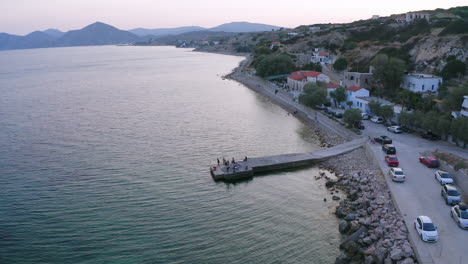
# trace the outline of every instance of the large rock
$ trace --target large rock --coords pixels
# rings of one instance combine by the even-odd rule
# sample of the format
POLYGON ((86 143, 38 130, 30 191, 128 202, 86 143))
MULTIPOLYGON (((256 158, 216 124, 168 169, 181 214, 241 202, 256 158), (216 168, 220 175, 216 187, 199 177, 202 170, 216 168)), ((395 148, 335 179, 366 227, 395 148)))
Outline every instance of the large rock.
POLYGON ((346 253, 343 252, 340 254, 341 255, 337 257, 335 261, 335 264, 348 264, 350 261, 350 259, 346 253))
POLYGON ((337 207, 335 213, 335 215, 339 218, 344 218, 346 216, 346 212, 345 212, 344 208, 341 207, 337 207))
POLYGON ((345 234, 346 233, 350 230, 351 224, 347 221, 342 221, 339 225, 339 231, 341 234, 345 234))
POLYGON ((397 263, 401 264, 413 264, 415 263, 413 259, 411 258, 407 258, 403 260, 400 262, 397 263))
POLYGON ((357 216, 354 214, 349 214, 343 219, 349 222, 352 221, 357 220, 357 216))
POLYGON ((414 253, 412 248, 410 244, 406 241, 405 241, 402 246, 403 256, 407 258, 415 256, 414 255, 414 253))
POLYGON ((403 258, 403 251, 398 247, 394 247, 390 253, 390 258, 395 261, 397 261, 403 258))

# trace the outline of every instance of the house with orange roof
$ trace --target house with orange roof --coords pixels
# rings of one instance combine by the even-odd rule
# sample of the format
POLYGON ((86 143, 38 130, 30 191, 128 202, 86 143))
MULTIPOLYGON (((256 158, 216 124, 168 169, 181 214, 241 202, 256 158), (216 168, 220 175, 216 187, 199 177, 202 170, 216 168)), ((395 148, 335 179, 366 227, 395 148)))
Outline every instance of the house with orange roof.
POLYGON ((329 83, 330 82, 330 78, 326 75, 320 72, 312 71, 295 71, 297 72, 292 72, 287 78, 288 87, 289 87, 292 92, 297 91, 302 92, 303 88, 306 83, 316 83, 317 81, 325 83, 329 83))

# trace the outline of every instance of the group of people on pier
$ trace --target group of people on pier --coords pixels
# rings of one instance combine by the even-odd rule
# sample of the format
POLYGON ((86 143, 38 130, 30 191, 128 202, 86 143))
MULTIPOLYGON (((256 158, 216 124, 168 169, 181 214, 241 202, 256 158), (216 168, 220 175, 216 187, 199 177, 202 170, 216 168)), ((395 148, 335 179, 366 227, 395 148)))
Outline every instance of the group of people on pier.
MULTIPOLYGON (((227 173, 229 173, 232 167, 232 172, 234 173, 240 170, 240 165, 233 157, 231 161, 227 160, 229 159, 222 158, 222 163, 227 173)), ((212 170, 216 171, 217 167, 221 167, 221 162, 219 158, 217 158, 217 166, 213 166, 212 170)), ((248 159, 246 155, 245 158, 244 157, 243 162, 247 162, 248 159)), ((248 170, 248 166, 246 164, 245 169, 246 170, 248 170)))

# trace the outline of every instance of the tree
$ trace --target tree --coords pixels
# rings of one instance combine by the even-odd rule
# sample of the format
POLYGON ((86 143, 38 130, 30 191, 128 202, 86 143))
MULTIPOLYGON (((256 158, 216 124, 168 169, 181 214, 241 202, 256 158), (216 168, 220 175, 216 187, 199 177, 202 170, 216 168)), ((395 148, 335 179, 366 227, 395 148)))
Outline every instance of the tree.
POLYGON ((346 109, 343 115, 344 120, 350 127, 354 125, 355 123, 360 121, 362 119, 361 112, 359 109, 346 109))
POLYGON ((348 65, 348 63, 346 59, 342 57, 338 59, 337 59, 333 65, 333 68, 337 71, 342 71, 346 69, 348 65))
POLYGON ((346 101, 347 97, 346 89, 345 88, 340 86, 335 91, 335 99, 338 105, 342 104, 340 103, 346 101))
POLYGON ((367 105, 369 106, 369 110, 375 115, 380 115, 381 105, 380 103, 373 101, 372 101, 367 105))
POLYGON ((468 85, 457 87, 456 87, 451 90, 446 97, 443 102, 443 107, 449 111, 453 110, 454 111, 459 111, 463 102, 465 94, 466 95, 468 95, 468 85))
POLYGON ((327 101, 327 92, 325 88, 319 87, 316 84, 312 83, 307 83, 304 87, 304 91, 299 97, 299 102, 307 106, 312 107, 319 106, 326 103, 327 101))
POLYGON ((379 115, 386 121, 390 120, 392 119, 394 115, 393 106, 391 105, 387 105, 380 107, 380 111, 379 115))
POLYGON ((256 65, 256 71, 259 76, 264 77, 274 75, 284 74, 292 72, 294 69, 294 65, 290 57, 285 55, 265 55, 256 65))
POLYGON ((466 64, 459 60, 451 60, 446 64, 441 73, 441 74, 444 79, 449 79, 457 77, 462 76, 465 74, 466 70, 466 64))
POLYGON ((423 129, 432 131, 436 132, 437 129, 438 117, 437 113, 436 113, 432 111, 424 114, 424 117, 422 123, 422 127, 423 129))
POLYGON ((352 101, 347 101, 346 103, 349 108, 352 108, 350 107, 354 104, 353 103, 352 101))
POLYGON ((329 95, 333 100, 335 106, 337 106, 336 93, 336 91, 331 91, 329 95))
POLYGON ((374 78, 380 85, 377 87, 379 92, 383 94, 390 94, 400 87, 404 72, 406 68, 405 62, 402 60, 397 58, 389 57, 385 54, 379 54, 372 60, 371 65, 375 68, 374 73, 374 78))
POLYGON ((458 147, 459 143, 459 139, 461 136, 459 133, 462 127, 462 122, 460 118, 455 118, 454 120, 453 118, 450 127, 450 133, 452 137, 452 140, 458 147))
POLYGON ((307 64, 301 67, 301 69, 306 70, 321 72, 322 70, 322 65, 321 67, 320 63, 311 63, 307 64))
POLYGON ((400 124, 401 124, 407 127, 413 128, 414 126, 414 114, 406 112, 402 112, 400 115, 399 120, 400 124))
POLYGON ((436 133, 442 136, 443 136, 444 140, 447 140, 450 132, 450 121, 447 117, 443 116, 440 116, 437 122, 436 133))

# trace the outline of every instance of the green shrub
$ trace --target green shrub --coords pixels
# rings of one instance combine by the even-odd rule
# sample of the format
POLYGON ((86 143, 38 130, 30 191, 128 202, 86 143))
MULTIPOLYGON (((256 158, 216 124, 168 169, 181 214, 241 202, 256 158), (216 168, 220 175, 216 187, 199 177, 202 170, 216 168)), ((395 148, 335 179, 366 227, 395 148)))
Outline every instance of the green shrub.
POLYGON ((457 172, 458 170, 466 168, 466 163, 465 165, 464 161, 459 161, 455 164, 454 168, 457 172))

